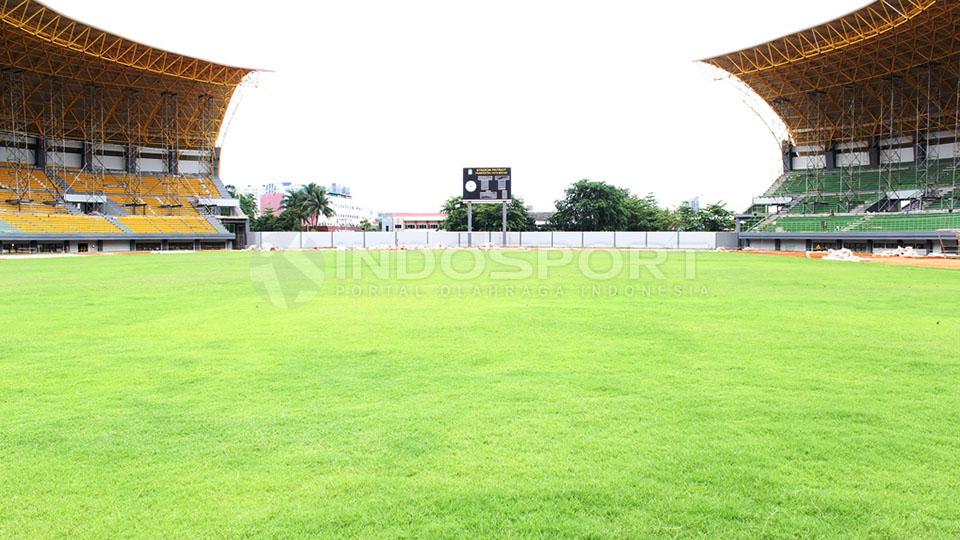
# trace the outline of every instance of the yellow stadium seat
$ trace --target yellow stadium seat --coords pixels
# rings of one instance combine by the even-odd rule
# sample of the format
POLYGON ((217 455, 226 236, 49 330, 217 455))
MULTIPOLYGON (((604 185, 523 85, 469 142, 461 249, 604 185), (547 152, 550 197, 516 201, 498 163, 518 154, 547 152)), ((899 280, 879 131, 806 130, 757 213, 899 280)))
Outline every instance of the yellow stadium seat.
POLYGON ((0 218, 6 223, 24 233, 46 234, 125 234, 122 230, 105 218, 97 216, 82 216, 66 214, 37 214, 21 212, 0 212, 0 218))
POLYGON ((218 234, 216 228, 206 219, 202 217, 172 216, 125 216, 117 219, 120 223, 135 233, 140 234, 218 234))
MULTIPOLYGON (((109 199, 132 215, 117 218, 119 222, 136 234, 174 235, 199 234, 217 234, 219 230, 207 220, 193 204, 194 198, 217 197, 219 193, 211 180, 203 178, 148 175, 135 177, 114 174, 98 175, 73 169, 59 174, 71 191, 80 194, 106 194, 109 199)), ((19 174, 15 168, 0 166, 0 219, 21 232, 41 234, 126 234, 104 216, 72 215, 58 200, 57 192, 60 188, 39 169, 28 167, 21 168, 19 174), (26 184, 29 190, 22 197, 17 197, 14 188, 26 184), (7 202, 29 198, 29 202, 7 202)))

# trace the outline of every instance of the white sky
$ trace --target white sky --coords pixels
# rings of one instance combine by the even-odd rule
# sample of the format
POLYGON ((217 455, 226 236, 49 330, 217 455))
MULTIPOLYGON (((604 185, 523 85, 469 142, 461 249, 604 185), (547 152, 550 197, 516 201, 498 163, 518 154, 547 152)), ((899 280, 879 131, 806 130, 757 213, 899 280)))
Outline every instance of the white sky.
POLYGON ((270 69, 257 88, 247 89, 225 137, 222 170, 224 182, 242 185, 281 181, 350 184, 356 198, 380 211, 435 211, 448 196, 459 194, 462 167, 513 166, 515 194, 538 210, 550 210, 568 184, 583 177, 607 181, 641 194, 652 192, 670 206, 699 195, 705 203, 723 199, 739 212, 772 181, 780 169, 779 146, 764 121, 754 113, 734 86, 694 60, 736 50, 832 19, 865 5, 867 0, 674 0, 670 2, 592 0, 490 0, 466 2, 451 0, 354 0, 328 1, 170 0, 146 2, 127 0, 44 0, 49 6, 77 19, 146 44, 223 63, 270 69), (287 148, 295 148, 297 159, 279 159, 287 148))

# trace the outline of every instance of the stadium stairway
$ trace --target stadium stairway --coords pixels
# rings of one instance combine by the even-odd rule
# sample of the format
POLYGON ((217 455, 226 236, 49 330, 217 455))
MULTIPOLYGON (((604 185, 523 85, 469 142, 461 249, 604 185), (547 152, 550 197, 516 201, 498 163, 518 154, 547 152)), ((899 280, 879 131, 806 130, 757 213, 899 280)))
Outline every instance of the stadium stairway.
POLYGON ((114 225, 120 229, 126 234, 134 234, 134 231, 119 221, 116 216, 110 215, 104 215, 103 217, 114 225))
POLYGON ((1 219, 0 220, 0 234, 16 234, 20 232, 18 230, 1 219))
POLYGON ((218 233, 223 234, 229 234, 229 231, 226 230, 220 221, 213 216, 207 214, 203 214, 203 217, 216 229, 218 233))
MULTIPOLYGON (((755 230, 761 230, 771 225, 779 219, 792 213, 797 206, 805 199, 802 197, 793 197, 790 203, 784 207, 782 207, 778 213, 769 215, 755 225, 752 229, 755 230)), ((785 174, 782 178, 786 178, 785 174)))
POLYGON ((871 196, 867 197, 867 200, 866 200, 851 211, 851 213, 863 213, 869 208, 875 205, 887 196, 883 193, 878 192, 871 196))
POLYGON ((220 221, 220 220, 213 216, 204 212, 200 211, 197 205, 197 201, 195 200, 191 201, 191 203, 199 215, 207 220, 214 229, 220 234, 231 234, 224 227, 220 221))
POLYGON ((212 176, 208 178, 216 188, 219 193, 218 197, 225 198, 230 196, 227 190, 225 185, 219 177, 215 176, 212 176))
POLYGON ((787 209, 779 211, 779 213, 771 214, 767 216, 763 219, 755 224, 751 229, 752 230, 760 231, 765 230, 779 219, 789 214, 789 210, 787 209))
POLYGON ((109 197, 107 197, 105 202, 103 206, 103 213, 107 216, 123 216, 128 215, 128 212, 122 207, 109 197))
POLYGON ((783 185, 790 177, 790 173, 784 173, 774 181, 773 185, 765 192, 764 196, 775 196, 779 191, 783 185))
POLYGON ((58 188, 61 193, 67 193, 69 190, 65 182, 56 174, 50 170, 45 170, 44 173, 50 183, 54 184, 58 188))

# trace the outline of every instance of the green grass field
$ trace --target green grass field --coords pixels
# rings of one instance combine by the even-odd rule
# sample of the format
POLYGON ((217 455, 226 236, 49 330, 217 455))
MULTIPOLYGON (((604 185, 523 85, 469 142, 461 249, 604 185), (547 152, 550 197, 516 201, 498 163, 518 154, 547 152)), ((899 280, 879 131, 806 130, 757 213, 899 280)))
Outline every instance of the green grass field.
MULTIPOLYGON (((497 277, 494 272, 539 258, 533 251, 483 255, 484 273, 471 280, 437 271, 418 280, 341 270, 335 253, 290 259, 271 254, 217 253, 16 260, 0 260, 0 537, 498 537, 958 537, 960 529, 960 272, 719 253, 669 256, 659 280, 651 271, 599 281, 585 277, 575 261, 542 275, 497 277), (302 275, 295 269, 305 261, 324 271, 302 275)), ((425 253, 408 253, 408 272, 420 270, 425 253)), ((451 261, 462 274, 473 257, 461 251, 451 261)), ((591 261, 600 269, 613 256, 599 252, 591 261)))

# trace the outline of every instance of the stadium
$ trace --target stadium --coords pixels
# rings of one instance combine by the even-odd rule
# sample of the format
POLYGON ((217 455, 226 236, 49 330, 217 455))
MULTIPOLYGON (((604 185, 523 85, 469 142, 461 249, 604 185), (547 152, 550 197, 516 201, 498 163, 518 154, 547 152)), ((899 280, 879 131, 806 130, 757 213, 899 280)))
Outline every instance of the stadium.
MULTIPOLYGON (((773 164, 748 211, 715 230, 586 229, 549 230, 553 217, 528 215, 533 230, 508 226, 517 168, 463 168, 461 205, 439 213, 382 214, 381 230, 326 224, 328 230, 250 229, 248 192, 234 198, 220 175, 222 136, 254 69, 226 66, 146 46, 53 11, 54 0, 0 0, 0 354, 0 538, 960 538, 960 308, 956 231, 960 229, 960 0, 879 0, 828 23, 700 63, 688 62, 743 43, 683 54, 682 62, 747 86, 781 118, 789 134, 773 164), (452 213, 504 227, 441 231, 452 213), (927 253, 922 257, 868 256, 895 246, 927 253), (841 247, 859 252, 838 260, 816 251, 841 247)), ((411 91, 367 117, 332 99, 350 125, 310 113, 311 102, 291 100, 303 117, 270 114, 278 129, 257 130, 253 154, 272 170, 317 169, 343 158, 313 139, 282 130, 291 121, 313 134, 326 129, 375 160, 397 137, 367 137, 384 112, 399 107, 443 138, 461 139, 427 120, 431 111, 405 103, 414 93, 439 104, 440 94, 421 82, 428 72, 450 75, 432 51, 441 44, 483 92, 567 81, 572 59, 554 49, 572 43, 583 64, 621 70, 621 64, 597 62, 584 51, 622 49, 642 13, 656 38, 685 39, 690 8, 678 1, 674 20, 642 3, 550 3, 555 12, 516 1, 417 11, 424 4, 372 3, 280 2, 267 6, 208 0, 194 13, 173 0, 162 5, 117 2, 138 26, 155 25, 175 38, 210 30, 200 8, 249 10, 256 26, 241 37, 278 55, 298 41, 269 42, 303 24, 306 56, 338 55, 338 63, 299 67, 332 79, 370 70, 379 83, 358 93, 361 101, 406 85, 411 91), (398 68, 387 77, 320 39, 338 25, 376 56, 398 68), (526 79, 473 68, 470 51, 494 64, 514 55, 526 79), (564 18, 612 37, 589 50, 589 33, 538 32, 564 18), (367 22, 376 18, 412 36, 410 48, 367 22), (523 29, 522 43, 497 31, 507 18, 523 29), (272 29, 267 10, 284 19, 272 29)), ((594 118, 597 98, 622 103, 588 76, 561 107, 594 118)), ((762 156, 753 148, 722 163, 666 163, 680 173, 708 176, 762 156)), ((404 169, 385 159, 393 173, 385 179, 427 201, 425 168, 404 169)), ((663 210, 614 185, 584 180, 640 210, 663 210)), ((638 171, 630 139, 601 158, 582 152, 599 167, 623 151, 638 171)), ((587 214, 619 213, 591 188, 587 214)), ((327 191, 310 183, 298 192, 318 209, 327 191)), ((783 1, 772 12, 792 23, 801 3, 783 1)), ((502 106, 465 101, 458 106, 484 117, 502 106)), ((549 102, 538 129, 563 131, 549 102)), ((340 189, 342 213, 371 219, 340 189)), ((295 198, 292 190, 271 195, 277 211, 295 198)), ((411 145, 425 146, 406 122, 396 122, 411 145)), ((94 19, 92 3, 75 3, 76 17, 94 19)), ((690 144, 648 130, 691 156, 690 144)), ((437 105, 436 116, 456 117, 460 111, 437 105)), ((737 33, 711 17, 715 33, 737 33)), ((514 129, 491 120, 497 133, 514 129)))
POLYGON ((0 243, 4 252, 96 252, 221 249, 245 246, 246 220, 218 178, 219 157, 218 136, 232 95, 251 70, 220 65, 147 47, 67 18, 36 2, 4 2, 0 32, 5 54, 0 64, 3 134, 0 174, 0 243))
POLYGON ((955 1, 878 1, 836 20, 750 48, 704 60, 741 81, 763 99, 785 124, 792 139, 783 143, 783 174, 762 194, 741 220, 743 246, 766 250, 803 251, 842 247, 866 253, 908 245, 929 253, 942 250, 957 253, 957 235, 953 232, 960 228, 960 144, 960 50, 955 39, 960 6, 955 1))

